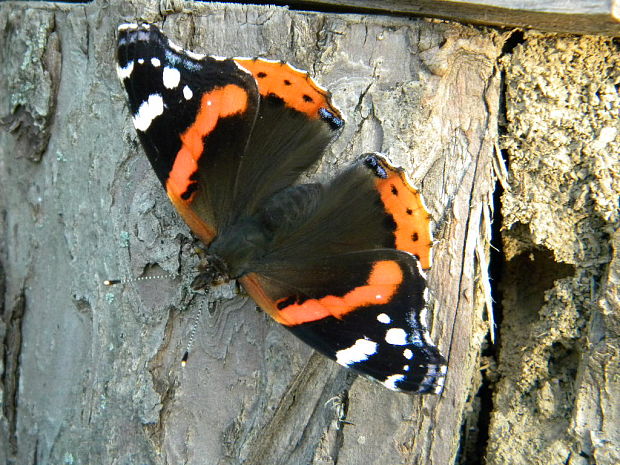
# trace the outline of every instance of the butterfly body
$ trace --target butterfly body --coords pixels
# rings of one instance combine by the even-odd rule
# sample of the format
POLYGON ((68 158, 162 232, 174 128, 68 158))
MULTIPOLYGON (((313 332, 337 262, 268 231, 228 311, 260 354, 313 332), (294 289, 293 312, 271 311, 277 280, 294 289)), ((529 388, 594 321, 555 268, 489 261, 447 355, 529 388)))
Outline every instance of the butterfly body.
POLYGON ((402 170, 394 167, 380 154, 367 153, 326 183, 299 184, 299 176, 319 159, 344 122, 327 93, 304 73, 283 62, 258 59, 210 57, 180 50, 153 25, 129 25, 119 27, 118 74, 127 92, 134 123, 147 156, 175 208, 208 248, 192 287, 205 288, 236 278, 263 310, 305 342, 342 365, 381 382, 390 389, 421 393, 441 392, 447 364, 431 340, 426 327, 426 284, 424 270, 431 265, 431 238, 428 214, 418 191, 411 187, 402 170))

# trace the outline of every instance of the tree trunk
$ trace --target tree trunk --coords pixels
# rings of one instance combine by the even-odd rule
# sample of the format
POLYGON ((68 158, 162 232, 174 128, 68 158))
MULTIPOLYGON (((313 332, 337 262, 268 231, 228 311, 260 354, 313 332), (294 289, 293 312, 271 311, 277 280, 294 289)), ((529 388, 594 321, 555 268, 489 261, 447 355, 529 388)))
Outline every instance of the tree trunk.
POLYGON ((1 270, 3 360, 0 459, 17 464, 187 463, 192 464, 356 464, 545 463, 614 463, 618 434, 618 291, 618 103, 618 52, 611 40, 503 32, 450 23, 390 17, 297 12, 278 7, 192 3, 181 13, 162 16, 156 2, 116 1, 85 4, 1 3, 0 144, 1 270), (198 52, 228 56, 259 56, 285 60, 308 71, 331 92, 347 123, 310 179, 327 180, 363 151, 382 151, 403 166, 423 193, 436 225, 434 263, 430 276, 432 336, 450 362, 443 395, 416 397, 395 393, 355 375, 314 353, 262 312, 231 283, 198 295, 189 289, 197 259, 191 234, 170 204, 139 145, 115 70, 115 30, 120 23, 138 20, 155 21, 177 43, 198 52), (180 277, 105 288, 101 281, 110 277, 149 276, 173 273, 180 277), (179 365, 198 308, 205 308, 187 367, 179 365), (492 225, 503 225, 504 248, 499 252, 490 251, 492 225), (499 178, 506 192, 492 201, 499 178), (498 144, 511 164, 508 178, 498 144), (494 313, 500 332, 492 331, 494 313))

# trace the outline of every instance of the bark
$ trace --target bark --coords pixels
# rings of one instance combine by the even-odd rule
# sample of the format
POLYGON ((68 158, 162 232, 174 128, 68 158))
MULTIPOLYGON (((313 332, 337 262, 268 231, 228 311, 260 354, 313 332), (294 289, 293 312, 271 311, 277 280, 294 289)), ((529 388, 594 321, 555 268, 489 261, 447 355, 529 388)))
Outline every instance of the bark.
POLYGON ((617 155, 617 53, 612 42, 601 39, 532 35, 500 59, 508 34, 450 23, 379 16, 295 12, 277 7, 197 3, 162 18, 158 2, 132 1, 76 5, 41 3, 3 3, 0 7, 2 73, 0 77, 0 183, 2 354, 0 445, 8 463, 382 464, 474 463, 487 452, 488 463, 543 463, 531 454, 542 450, 546 463, 578 463, 583 454, 600 464, 617 438, 617 351, 617 214, 618 174, 617 155), (449 360, 449 373, 442 397, 412 397, 391 392, 320 357, 263 314, 232 283, 199 295, 189 290, 197 259, 191 234, 171 206, 140 148, 115 71, 115 30, 120 23, 139 19, 158 22, 169 36, 184 47, 211 54, 276 57, 308 70, 331 92, 346 121, 346 128, 308 178, 326 180, 360 153, 377 150, 403 165, 423 193, 435 221, 437 242, 430 279, 432 336, 449 360), (499 176, 507 189, 500 205, 504 212, 506 265, 500 278, 504 299, 492 302, 488 270, 495 184, 499 176), (101 284, 104 279, 119 276, 148 276, 178 272, 177 279, 137 282, 110 289, 101 284), (568 131, 564 124, 544 126, 562 110, 563 97, 575 104, 569 118, 582 124, 582 132, 568 131), (197 309, 204 308, 187 368, 179 365, 197 309), (510 185, 498 149, 498 117, 507 115, 503 143, 511 164, 510 185), (550 98, 538 75, 568 79, 564 95, 554 86, 550 98), (562 164, 564 184, 534 183, 536 176, 554 176, 553 158, 562 164), (557 137, 551 146, 536 146, 525 128, 540 127, 545 137, 557 137), (494 310, 502 317, 499 345, 490 344, 494 310), (525 371, 524 348, 536 361, 536 371, 525 371), (516 420, 524 410, 532 423, 527 431, 516 420), (558 214, 546 223, 535 214, 548 210, 558 214), (542 202, 528 204, 533 184, 542 202), (505 77, 505 102, 501 101, 500 65, 505 77), (536 291, 521 299, 534 276, 536 291), (573 191, 571 168, 580 181, 573 191), (549 334, 537 348, 540 330, 549 334), (590 77, 598 84, 582 91, 590 77), (556 316, 569 307, 571 318, 556 316), (597 208, 583 207, 587 197, 597 208))
POLYGON ((619 227, 620 160, 619 111, 620 56, 617 45, 609 39, 589 37, 551 36, 528 33, 512 53, 501 60, 506 76, 507 132, 502 144, 508 155, 512 176, 509 189, 502 196, 502 206, 506 265, 501 282, 503 313, 498 364, 500 381, 497 385, 488 452, 490 463, 523 463, 535 456, 534 463, 620 464, 619 435, 620 416, 619 349, 618 253, 619 227))

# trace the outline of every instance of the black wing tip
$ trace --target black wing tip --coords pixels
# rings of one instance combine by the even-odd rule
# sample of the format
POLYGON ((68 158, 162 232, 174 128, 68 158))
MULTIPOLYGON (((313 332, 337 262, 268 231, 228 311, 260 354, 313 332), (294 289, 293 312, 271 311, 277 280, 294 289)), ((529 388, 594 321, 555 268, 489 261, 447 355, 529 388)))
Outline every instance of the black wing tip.
POLYGON ((322 107, 319 110, 319 115, 322 120, 328 123, 331 129, 335 131, 343 127, 344 125, 344 120, 326 108, 322 107))
POLYGON ((435 364, 431 363, 413 368, 413 372, 405 374, 398 374, 387 377, 382 383, 386 388, 393 390, 413 394, 431 394, 440 395, 443 391, 447 370, 447 364, 440 362, 435 364))
MULTIPOLYGON (((157 26, 147 23, 125 23, 118 26, 117 53, 118 64, 122 67, 124 67, 135 58, 148 58, 140 56, 140 51, 144 53, 144 47, 148 46, 152 50, 151 55, 155 49, 160 51, 168 47, 167 39, 157 26)), ((152 56, 161 55, 161 53, 157 53, 152 56)))

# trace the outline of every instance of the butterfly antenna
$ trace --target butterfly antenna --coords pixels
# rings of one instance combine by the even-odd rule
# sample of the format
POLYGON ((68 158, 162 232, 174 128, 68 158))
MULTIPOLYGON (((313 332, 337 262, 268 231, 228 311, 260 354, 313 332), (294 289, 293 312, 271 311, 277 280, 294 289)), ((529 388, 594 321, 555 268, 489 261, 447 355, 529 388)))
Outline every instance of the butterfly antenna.
POLYGON ((195 336, 197 328, 203 309, 203 305, 200 306, 195 316, 190 330, 189 339, 186 348, 186 350, 181 360, 181 366, 184 367, 186 366, 189 355, 195 336))
POLYGON ((175 279, 179 275, 171 274, 166 274, 162 275, 158 275, 139 277, 135 278, 119 279, 108 279, 103 281, 104 286, 111 286, 119 284, 126 284, 134 282, 151 280, 164 279, 175 279))

